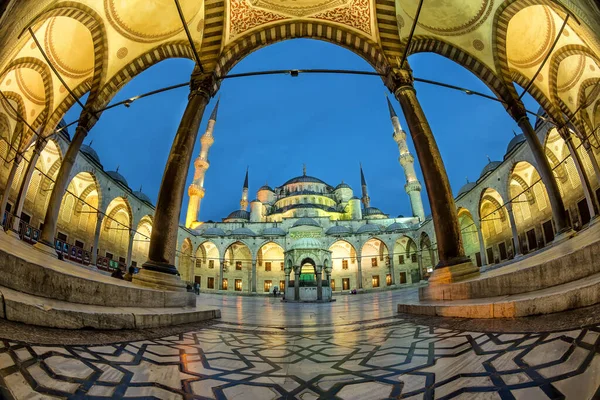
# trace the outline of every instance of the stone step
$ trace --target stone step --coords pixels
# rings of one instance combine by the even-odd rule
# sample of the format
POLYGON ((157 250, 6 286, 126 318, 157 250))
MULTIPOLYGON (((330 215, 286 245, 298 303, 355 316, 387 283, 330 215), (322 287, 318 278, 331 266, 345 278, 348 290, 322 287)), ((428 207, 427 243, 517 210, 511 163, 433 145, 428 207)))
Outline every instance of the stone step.
POLYGON ((521 294, 474 299, 447 301, 415 301, 398 305, 398 312, 403 313, 450 317, 475 318, 506 318, 521 317, 553 313, 600 303, 600 273, 588 277, 548 288, 521 294))
POLYGON ((545 250, 529 257, 523 258, 503 267, 482 273, 479 277, 456 283, 442 284, 436 283, 420 288, 419 295, 421 300, 456 300, 484 298, 532 292, 578 280, 595 274, 600 273, 600 222, 580 232, 574 237, 552 246, 545 250))
POLYGON ((221 317, 220 310, 207 307, 161 307, 155 308, 133 307, 112 307, 73 303, 31 295, 0 286, 0 317, 12 321, 33 325, 65 329, 81 329, 85 328, 102 329, 139 329, 154 328, 209 320, 221 317))
POLYGON ((0 285, 18 291, 41 297, 74 303, 103 306, 127 307, 131 306, 155 308, 162 307, 182 307, 195 305, 195 297, 192 293, 156 290, 142 287, 63 261, 58 260, 35 249, 31 246, 0 231, 0 285))

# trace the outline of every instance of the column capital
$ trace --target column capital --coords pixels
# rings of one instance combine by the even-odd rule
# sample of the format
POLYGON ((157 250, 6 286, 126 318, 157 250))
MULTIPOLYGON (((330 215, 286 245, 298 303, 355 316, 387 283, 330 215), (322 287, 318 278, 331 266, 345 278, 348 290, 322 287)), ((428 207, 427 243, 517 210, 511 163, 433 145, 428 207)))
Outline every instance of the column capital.
POLYGON ((204 96, 207 100, 214 96, 214 95, 218 89, 218 82, 214 73, 203 73, 194 68, 190 80, 190 93, 188 97, 190 99, 196 96, 204 96))
POLYGON ((394 69, 388 76, 386 80, 388 88, 396 95, 399 90, 403 89, 407 89, 414 90, 414 78, 410 69, 405 68, 401 69, 394 69))
POLYGON ((527 114, 526 109, 523 103, 518 99, 512 99, 512 101, 506 104, 506 109, 509 114, 518 124, 523 118, 527 118, 527 114))

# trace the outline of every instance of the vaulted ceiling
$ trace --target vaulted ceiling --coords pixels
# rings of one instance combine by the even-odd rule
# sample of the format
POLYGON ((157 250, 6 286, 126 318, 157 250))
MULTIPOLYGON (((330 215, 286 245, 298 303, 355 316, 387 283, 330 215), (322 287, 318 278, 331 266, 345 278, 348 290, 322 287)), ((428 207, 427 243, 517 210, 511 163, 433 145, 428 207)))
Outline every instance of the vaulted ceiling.
MULTIPOLYGON (((530 92, 552 117, 559 119, 578 111, 576 118, 582 128, 590 130, 600 123, 600 83, 600 40, 589 27, 600 24, 599 11, 590 0, 565 1, 566 7, 549 0, 424 0, 410 45, 408 39, 417 13, 418 1, 408 0, 179 0, 182 12, 204 70, 222 77, 247 54, 275 42, 300 37, 324 40, 348 48, 367 60, 378 72, 387 73, 398 67, 402 56, 423 52, 437 53, 460 64, 482 79, 499 97, 505 99, 517 95, 513 83, 525 86, 536 76, 530 92)), ((74 0, 66 2, 53 0, 21 0, 12 2, 0 19, 0 25, 5 27, 0 33, 0 90, 9 100, 0 100, 0 113, 13 138, 18 136, 19 147, 26 147, 33 136, 23 124, 18 125, 15 109, 36 129, 43 128, 48 135, 75 101, 68 88, 78 97, 89 92, 87 107, 94 110, 103 109, 123 85, 145 69, 167 58, 183 57, 195 60, 174 0, 74 0), (63 84, 47 63, 52 64, 63 80, 63 84), (47 57, 42 56, 37 41, 47 57)))

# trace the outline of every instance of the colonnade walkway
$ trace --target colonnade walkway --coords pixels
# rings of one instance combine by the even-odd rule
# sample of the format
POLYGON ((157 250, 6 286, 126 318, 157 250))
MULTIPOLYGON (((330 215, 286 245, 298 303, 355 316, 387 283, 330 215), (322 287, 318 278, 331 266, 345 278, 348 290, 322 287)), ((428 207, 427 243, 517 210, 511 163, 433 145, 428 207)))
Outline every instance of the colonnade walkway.
POLYGON ((396 303, 418 296, 416 287, 401 290, 336 297, 337 302, 326 304, 286 304, 273 297, 238 297, 201 294, 197 297, 198 304, 222 310, 222 319, 200 324, 143 331, 64 331, 45 328, 32 328, 0 320, 0 372, 0 396, 8 399, 93 398, 224 399, 385 399, 389 398, 534 399, 560 398, 589 400, 600 393, 600 324, 584 325, 600 315, 600 306, 563 314, 518 320, 473 321, 396 315, 396 303))

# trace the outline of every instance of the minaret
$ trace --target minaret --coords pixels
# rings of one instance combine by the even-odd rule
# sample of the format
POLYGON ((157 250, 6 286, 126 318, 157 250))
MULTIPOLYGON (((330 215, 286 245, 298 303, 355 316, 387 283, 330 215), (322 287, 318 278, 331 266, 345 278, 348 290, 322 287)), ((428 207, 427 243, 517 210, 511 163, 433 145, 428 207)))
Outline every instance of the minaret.
POLYGON ((394 131, 393 134, 393 138, 396 142, 398 146, 400 155, 399 161, 404 170, 406 181, 405 190, 409 196, 412 210, 413 216, 418 217, 422 222, 425 218, 421 194, 422 187, 416 175, 414 165, 414 158, 409 151, 406 140, 406 134, 401 127, 400 122, 390 101, 386 96, 387 102, 394 131))
POLYGON ((364 175, 361 163, 360 165, 361 184, 362 190, 362 196, 361 200, 365 209, 369 208, 370 204, 370 198, 368 195, 367 184, 364 175))
POLYGON ((247 168, 242 192, 242 196, 240 202, 240 209, 246 211, 247 211, 248 203, 248 168, 247 168))
POLYGON ((188 189, 189 200, 186 217, 186 227, 192 229, 200 225, 198 216, 199 214, 201 201, 205 194, 204 183, 205 174, 210 165, 208 161, 208 153, 210 148, 214 142, 213 132, 217 117, 218 108, 220 99, 217 102, 210 116, 205 133, 202 136, 200 140, 201 144, 201 150, 199 155, 194 162, 195 169, 193 181, 188 189))

